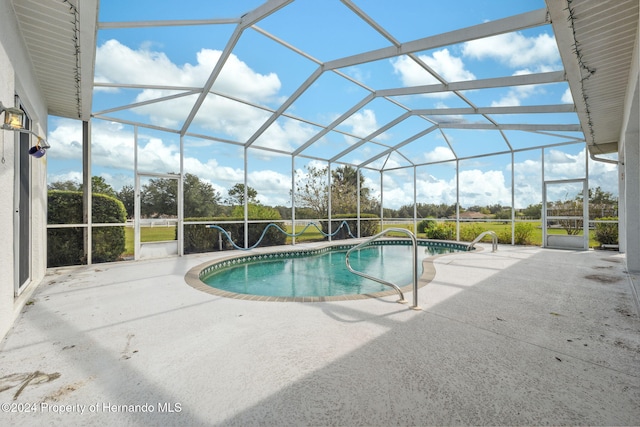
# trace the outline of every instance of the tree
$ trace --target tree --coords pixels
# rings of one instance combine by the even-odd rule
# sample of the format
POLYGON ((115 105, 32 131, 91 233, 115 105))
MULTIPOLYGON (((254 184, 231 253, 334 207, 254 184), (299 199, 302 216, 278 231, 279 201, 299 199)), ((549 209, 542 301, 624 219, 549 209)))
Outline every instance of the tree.
MULTIPOLYGON (((599 186, 594 189, 588 188, 589 206, 590 218, 617 215, 617 206, 618 200, 609 192, 603 191, 599 186)), ((581 192, 573 200, 559 201, 552 202, 548 213, 555 216, 565 216, 582 217, 584 202, 581 192)), ((566 230, 568 235, 577 235, 583 230, 583 219, 562 219, 557 222, 566 230)))
POLYGON ((99 176, 92 176, 91 180, 92 192, 93 193, 105 194, 114 197, 118 197, 115 191, 110 184, 108 184, 104 178, 99 176))
POLYGON ((331 172, 332 180, 331 179, 332 212, 338 214, 344 214, 356 212, 358 195, 357 190, 357 186, 358 172, 362 178, 362 173, 352 167, 346 166, 341 166, 331 172))
MULTIPOLYGON (((331 202, 333 214, 348 214, 357 212, 358 193, 360 197, 360 208, 363 213, 375 213, 379 206, 379 202, 370 196, 371 189, 367 187, 362 172, 351 166, 340 166, 331 172, 331 202), (360 192, 357 191, 358 175, 360 182, 360 192)), ((306 173, 297 171, 295 176, 296 188, 295 198, 296 208, 310 208, 319 219, 328 216, 328 200, 329 188, 327 182, 328 167, 319 168, 305 165, 306 173)))
MULTIPOLYGON (((613 193, 602 190, 599 186, 594 189, 589 187, 588 191, 588 195, 590 204, 601 205, 617 205, 618 199, 611 194, 613 193)), ((582 202, 582 194, 578 194, 575 199, 582 202)))
MULTIPOLYGON (((238 205, 242 206, 244 205, 245 189, 245 185, 242 183, 238 183, 231 187, 228 192, 227 204, 234 206, 238 205)), ((258 194, 256 190, 249 186, 247 186, 247 193, 248 203, 259 203, 256 198, 258 194)))
POLYGON ((177 180, 168 178, 151 178, 148 183, 143 185, 141 189, 140 204, 141 215, 144 217, 155 217, 166 216, 175 217, 177 214, 177 180))
MULTIPOLYGON (((156 179, 150 179, 149 183, 142 186, 141 193, 141 215, 148 217, 156 217, 162 215, 177 216, 177 180, 168 178, 158 178, 156 179)), ((195 175, 187 173, 185 176, 183 185, 184 213, 184 217, 201 217, 214 216, 218 213, 218 208, 221 196, 210 184, 201 180, 195 175)))
POLYGON ((52 183, 48 185, 48 190, 52 190, 73 191, 81 191, 81 185, 75 181, 71 180, 67 180, 65 181, 57 181, 52 183))
POLYGON ((583 201, 576 198, 575 200, 556 201, 551 203, 551 205, 547 211, 550 216, 569 217, 576 217, 569 219, 559 219, 558 223, 564 228, 568 235, 577 235, 583 230, 583 220, 578 218, 582 217, 583 213, 583 201))
MULTIPOLYGON (((111 185, 107 183, 103 177, 97 176, 92 176, 91 180, 92 184, 92 193, 105 194, 113 197, 117 197, 117 194, 111 185)), ((83 191, 84 185, 75 181, 71 180, 67 180, 65 181, 59 181, 49 184, 47 188, 50 190, 83 191)))
POLYGON ((201 180, 195 175, 186 173, 183 186, 184 194, 184 218, 199 217, 211 217, 216 216, 219 212, 219 206, 221 198, 220 193, 216 191, 210 183, 201 180))
POLYGON ((130 185, 124 185, 120 191, 116 193, 116 196, 123 204, 127 213, 127 218, 133 218, 134 214, 135 194, 134 187, 130 185))
POLYGON ((542 205, 543 204, 540 203, 536 204, 531 204, 527 207, 522 210, 522 214, 526 217, 534 219, 539 219, 541 218, 542 210, 542 205))
POLYGON ((512 215, 512 213, 511 208, 503 208, 503 209, 495 213, 495 218, 497 219, 510 220, 512 215))
POLYGON ((298 171, 295 172, 295 180, 296 190, 294 199, 297 206, 311 209, 317 218, 322 218, 327 217, 328 205, 328 190, 327 179, 328 167, 318 168, 311 166, 305 165, 306 174, 298 171))
POLYGON ((370 196, 371 190, 366 185, 362 171, 350 166, 345 165, 337 168, 331 172, 332 180, 331 186, 332 200, 332 211, 336 214, 343 214, 356 213, 358 200, 358 176, 360 183, 360 190, 359 194, 360 200, 360 208, 362 212, 369 212, 376 209, 378 202, 370 196))
POLYGON ((618 216, 618 198, 616 197, 610 192, 603 191, 600 186, 595 188, 596 189, 589 188, 589 209, 591 218, 597 217, 614 216, 618 216))

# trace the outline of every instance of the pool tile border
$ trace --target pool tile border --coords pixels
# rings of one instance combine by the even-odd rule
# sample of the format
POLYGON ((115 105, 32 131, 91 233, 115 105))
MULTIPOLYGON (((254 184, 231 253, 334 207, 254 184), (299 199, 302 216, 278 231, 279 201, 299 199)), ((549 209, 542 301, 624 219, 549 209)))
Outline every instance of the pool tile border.
MULTIPOLYGON (((268 296, 235 293, 216 288, 206 284, 201 280, 221 269, 249 263, 275 259, 313 256, 331 251, 348 250, 357 244, 328 243, 321 247, 310 249, 301 248, 282 251, 253 253, 249 254, 243 253, 238 253, 212 261, 201 264, 189 270, 185 276, 186 283, 195 289, 213 295, 226 298, 245 300, 277 302, 323 302, 356 300, 385 297, 397 295, 396 291, 392 289, 375 293, 317 297, 309 296, 300 297, 268 296)), ((423 260, 423 274, 418 280, 418 288, 423 287, 431 281, 435 275, 435 268, 432 261, 435 257, 445 256, 451 254, 440 254, 428 257, 423 260)), ((418 246, 441 247, 466 250, 468 245, 457 242, 418 240, 418 246)), ((375 246, 388 245, 411 245, 411 241, 406 239, 380 239, 371 244, 375 246)), ((412 284, 400 288, 403 293, 412 292, 412 284)))

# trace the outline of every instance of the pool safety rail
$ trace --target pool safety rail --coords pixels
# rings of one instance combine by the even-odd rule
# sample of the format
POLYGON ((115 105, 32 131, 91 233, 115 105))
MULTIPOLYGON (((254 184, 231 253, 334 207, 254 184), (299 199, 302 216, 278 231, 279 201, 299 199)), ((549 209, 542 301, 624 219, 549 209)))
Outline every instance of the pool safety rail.
POLYGON ((490 235, 492 238, 492 252, 497 252, 498 238, 497 234, 493 231, 488 230, 482 233, 475 238, 468 246, 468 250, 471 250, 475 248, 475 244, 477 243, 483 238, 487 235, 490 235))
POLYGON ((397 232, 406 234, 411 238, 413 251, 413 305, 409 307, 414 310, 418 310, 422 309, 418 305, 418 273, 417 240, 414 234, 410 230, 399 228, 389 228, 373 236, 367 240, 353 247, 347 251, 345 259, 346 265, 349 271, 355 274, 393 288, 398 292, 400 298, 397 302, 402 303, 406 303, 403 293, 397 285, 379 278, 354 270, 350 264, 350 256, 352 252, 363 248, 369 245, 376 240, 391 232, 397 232))
POLYGON ((352 233, 348 224, 346 221, 342 221, 339 227, 332 233, 326 233, 314 222, 310 222, 303 230, 298 233, 288 233, 276 224, 270 223, 266 226, 257 242, 253 245, 247 248, 243 248, 235 244, 227 231, 221 227, 216 225, 206 225, 205 227, 219 230, 226 238, 233 247, 238 250, 250 250, 256 248, 262 241, 269 228, 274 227, 282 233, 289 237, 297 237, 303 234, 310 226, 314 226, 324 237, 333 237, 345 226, 348 234, 352 238, 357 238, 352 233))

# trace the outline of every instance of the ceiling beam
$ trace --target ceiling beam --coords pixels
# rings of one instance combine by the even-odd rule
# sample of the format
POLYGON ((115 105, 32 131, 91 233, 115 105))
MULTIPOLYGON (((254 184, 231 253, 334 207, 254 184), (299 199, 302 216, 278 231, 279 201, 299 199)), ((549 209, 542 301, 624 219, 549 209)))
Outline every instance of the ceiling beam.
POLYGON ((442 123, 437 126, 444 129, 456 129, 479 130, 508 130, 531 131, 554 131, 577 132, 581 132, 582 130, 580 124, 500 124, 496 125, 492 124, 476 123, 442 123))
POLYGON ((476 108, 447 108, 425 109, 418 109, 411 111, 416 115, 436 116, 441 115, 451 116, 456 115, 465 115, 476 114, 480 115, 487 114, 491 115, 512 114, 528 114, 551 113, 575 113, 575 106, 572 104, 555 104, 553 105, 541 105, 519 106, 482 107, 476 108))
POLYGON ((481 24, 404 43, 397 47, 393 46, 363 53, 327 62, 324 67, 328 70, 347 67, 369 62, 375 61, 427 50, 461 43, 543 25, 549 23, 546 8, 545 8, 481 24))
POLYGON ((555 71, 551 72, 519 75, 502 77, 455 82, 450 83, 397 88, 387 89, 376 91, 376 95, 381 97, 390 96, 400 96, 457 91, 473 90, 528 85, 545 84, 562 82, 566 81, 564 71, 555 71))

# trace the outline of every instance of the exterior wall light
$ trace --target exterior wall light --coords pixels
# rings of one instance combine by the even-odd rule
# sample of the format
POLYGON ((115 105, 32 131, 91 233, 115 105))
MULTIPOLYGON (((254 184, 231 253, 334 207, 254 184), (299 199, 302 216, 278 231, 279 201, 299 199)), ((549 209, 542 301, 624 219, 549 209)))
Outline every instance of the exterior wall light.
POLYGON ((4 112, 4 122, 1 128, 8 130, 19 130, 23 129, 24 123, 24 114, 21 109, 11 107, 7 108, 0 101, 0 114, 4 112))
POLYGON ((0 102, 0 114, 4 113, 4 121, 2 125, 2 129, 31 134, 37 137, 38 141, 35 146, 29 149, 29 154, 36 158, 40 158, 46 154, 46 149, 50 149, 50 146, 45 139, 41 137, 32 131, 24 128, 24 112, 18 108, 6 107, 0 102))

